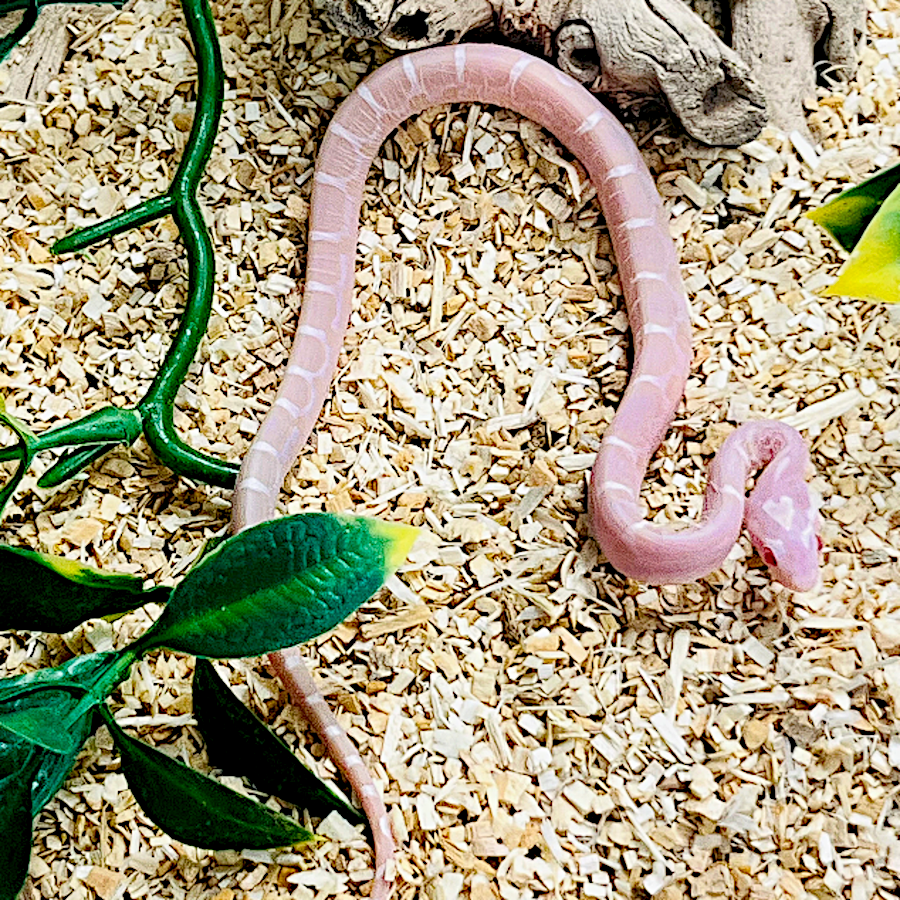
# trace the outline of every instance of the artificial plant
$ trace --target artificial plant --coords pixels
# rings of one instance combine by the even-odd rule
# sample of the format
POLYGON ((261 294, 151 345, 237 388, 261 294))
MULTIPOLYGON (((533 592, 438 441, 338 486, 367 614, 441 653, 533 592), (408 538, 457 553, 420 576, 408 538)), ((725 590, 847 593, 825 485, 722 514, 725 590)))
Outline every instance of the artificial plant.
MULTIPOLYGON (((65 632, 91 616, 116 616, 150 602, 166 605, 161 616, 138 640, 117 652, 102 652, 74 658, 60 666, 0 680, 0 900, 15 900, 29 870, 31 821, 52 798, 73 767, 82 745, 100 724, 107 724, 122 758, 122 770, 135 797, 148 817, 179 841, 207 848, 261 848, 308 842, 315 836, 295 821, 225 787, 124 733, 104 702, 144 654, 162 648, 196 655, 193 709, 212 758, 221 768, 247 776, 255 786, 322 815, 335 810, 354 823, 362 820, 357 811, 299 763, 288 747, 242 706, 203 660, 255 656, 292 646, 328 631, 365 601, 405 558, 416 529, 363 518, 312 512, 263 523, 230 538, 216 540, 177 586, 146 588, 139 577, 106 573, 83 564, 17 547, 0 545, 0 628, 65 632)), ((21 463, 0 495, 0 513, 21 480, 36 438, 0 403, 0 421, 15 434, 14 457, 21 463)))
POLYGON ((67 777, 83 744, 100 724, 107 724, 119 752, 130 789, 146 814, 175 839, 203 848, 262 848, 306 843, 316 837, 296 821, 225 787, 123 732, 105 701, 143 655, 160 648, 199 656, 194 683, 195 714, 212 756, 224 768, 244 774, 262 790, 276 789, 283 797, 319 812, 336 810, 352 821, 360 821, 356 811, 301 766, 289 749, 242 706, 202 659, 256 656, 305 642, 333 628, 372 594, 405 558, 417 531, 411 527, 358 517, 309 512, 264 523, 223 541, 206 553, 174 588, 143 589, 138 578, 115 576, 28 551, 17 550, 18 576, 4 572, 4 627, 31 627, 36 616, 34 598, 39 595, 40 616, 51 622, 57 613, 65 621, 121 611, 123 605, 166 600, 162 615, 137 640, 120 650, 76 657, 60 666, 0 680, 0 900, 14 900, 27 876, 32 818, 47 804, 67 777))
MULTIPOLYGON (((300 643, 329 630, 362 603, 404 559, 416 530, 362 518, 313 513, 264 523, 214 545, 175 588, 145 588, 140 578, 110 574, 60 558, 0 545, 0 627, 65 631, 89 617, 118 615, 150 601, 166 604, 162 615, 139 639, 121 650, 76 657, 59 666, 0 681, 0 900, 14 900, 29 870, 31 822, 67 778, 85 741, 100 724, 106 724, 118 749, 129 787, 147 815, 177 840, 207 848, 261 848, 308 842, 316 837, 299 823, 229 789, 124 733, 105 702, 144 654, 159 649, 195 654, 194 711, 214 763, 247 777, 258 787, 318 813, 337 811, 353 822, 362 821, 357 811, 301 765, 288 748, 238 702, 205 660, 260 655, 300 643)), ((0 493, 0 512, 13 495, 36 455, 46 449, 71 448, 38 481, 44 488, 59 484, 119 443, 131 444, 142 432, 161 460, 175 471, 214 485, 230 486, 238 468, 193 450, 174 434, 173 403, 208 323, 214 283, 214 252, 195 193, 210 155, 221 111, 223 84, 221 59, 210 10, 205 0, 182 0, 198 63, 197 107, 186 151, 166 194, 63 239, 52 248, 54 254, 81 250, 100 240, 171 213, 187 248, 189 293, 181 324, 161 367, 144 397, 131 409, 106 408, 37 437, 0 405, 0 422, 13 433, 16 443, 0 452, 0 462, 17 461, 19 465, 0 493)), ((0 60, 34 23, 43 0, 0 0, 0 13, 25 8, 24 18, 0 47, 0 60)))

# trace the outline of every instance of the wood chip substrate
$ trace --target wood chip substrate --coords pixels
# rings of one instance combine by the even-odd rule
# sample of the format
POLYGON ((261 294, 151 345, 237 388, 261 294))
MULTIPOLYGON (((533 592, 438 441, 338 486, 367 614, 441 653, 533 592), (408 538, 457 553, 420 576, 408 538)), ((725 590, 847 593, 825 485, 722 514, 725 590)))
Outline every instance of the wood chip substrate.
MULTIPOLYGON (((844 255, 803 213, 897 158, 900 141, 900 2, 873 0, 859 73, 850 85, 823 87, 807 108, 811 137, 768 132, 740 149, 708 149, 684 138, 662 110, 630 122, 670 212, 694 319, 695 360, 685 399, 646 480, 642 500, 654 521, 678 523, 698 517, 708 461, 728 433, 744 420, 770 416, 800 428, 810 443, 825 524, 822 586, 796 595, 771 582, 744 534, 722 569, 697 584, 649 589, 612 571, 587 535, 584 483, 628 376, 628 329, 607 232, 582 167, 539 129, 510 112, 476 105, 433 109, 404 124, 384 146, 369 179, 359 245, 355 307, 334 389, 315 434, 284 486, 281 511, 353 511, 422 526, 410 560, 358 614, 306 649, 309 662, 384 793, 399 846, 397 897, 426 900, 896 898, 900 889, 900 385, 899 308, 824 295, 844 255)), ((0 109, 0 391, 10 410, 37 432, 107 404, 134 404, 149 384, 177 323, 185 288, 185 256, 170 219, 118 237, 70 259, 50 257, 53 240, 167 189, 192 120, 195 67, 179 7, 171 0, 138 0, 124 10, 76 22, 68 57, 40 103, 7 98, 0 109)), ((176 424, 190 445, 238 461, 272 399, 295 327, 313 160, 334 107, 388 51, 335 33, 305 0, 221 2, 215 8, 227 79, 224 118, 201 195, 216 246, 219 281, 208 334, 177 403, 176 424)), ((347 900, 367 894, 373 862, 364 832, 334 818, 310 823, 326 839, 308 849, 212 852, 181 845, 152 826, 130 794, 105 728, 89 741, 67 785, 36 821, 30 880, 22 897, 61 900, 347 900)), ((172 476, 142 444, 113 452, 71 483, 51 491, 35 486, 52 459, 41 458, 0 525, 0 539, 171 584, 229 519, 229 493, 172 476)), ((210 771, 190 707, 191 658, 161 652, 138 664, 111 704, 128 731, 204 771, 210 771)), ((159 612, 152 607, 111 623, 92 621, 63 636, 19 632, 0 636, 2 674, 22 673, 132 640, 159 612)), ((326 778, 335 771, 262 660, 217 665, 240 696, 326 778)), ((0 93, 8 83, 18 50, 0 70, 0 93)))

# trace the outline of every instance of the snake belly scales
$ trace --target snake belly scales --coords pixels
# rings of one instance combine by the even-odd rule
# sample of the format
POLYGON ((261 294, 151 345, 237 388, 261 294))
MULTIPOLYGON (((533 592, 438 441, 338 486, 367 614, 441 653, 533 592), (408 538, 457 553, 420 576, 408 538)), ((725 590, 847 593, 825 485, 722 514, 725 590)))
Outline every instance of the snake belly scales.
MULTIPOLYGON (((627 389, 600 446, 589 486, 590 529, 613 568, 647 583, 684 583, 709 574, 723 563, 744 525, 773 577, 794 590, 809 590, 818 582, 819 509, 805 481, 809 457, 805 442, 794 429, 774 421, 746 422, 727 437, 710 466, 702 516, 678 530, 646 521, 639 505, 639 491, 651 458, 672 423, 689 375, 691 350, 689 310, 667 216, 651 176, 634 142, 613 115, 579 83, 544 61, 511 48, 485 43, 428 48, 398 58, 375 70, 338 108, 323 140, 315 170, 309 221, 307 270, 298 327, 283 382, 246 455, 234 490, 232 528, 235 532, 274 517, 283 481, 310 435, 329 392, 351 311, 360 210, 368 171, 385 138, 407 118, 439 104, 479 102, 513 110, 547 129, 581 161, 596 189, 615 251, 632 336, 634 359, 627 389), (748 497, 747 478, 763 466, 748 497)), ((394 843, 384 805, 360 756, 334 718, 296 648, 269 657, 293 699, 314 726, 333 760, 358 796, 372 829, 375 854, 374 900, 383 900, 392 892, 394 843)))

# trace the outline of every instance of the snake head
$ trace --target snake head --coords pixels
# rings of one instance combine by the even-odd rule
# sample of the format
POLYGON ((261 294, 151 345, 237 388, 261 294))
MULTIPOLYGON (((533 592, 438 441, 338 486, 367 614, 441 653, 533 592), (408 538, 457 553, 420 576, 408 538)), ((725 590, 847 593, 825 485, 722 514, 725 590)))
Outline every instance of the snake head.
POLYGON ((757 480, 756 490, 748 498, 745 514, 745 524, 752 542, 769 570, 772 578, 793 591, 810 591, 816 586, 819 576, 819 554, 822 548, 819 505, 805 481, 797 477, 777 478, 770 465, 757 480))

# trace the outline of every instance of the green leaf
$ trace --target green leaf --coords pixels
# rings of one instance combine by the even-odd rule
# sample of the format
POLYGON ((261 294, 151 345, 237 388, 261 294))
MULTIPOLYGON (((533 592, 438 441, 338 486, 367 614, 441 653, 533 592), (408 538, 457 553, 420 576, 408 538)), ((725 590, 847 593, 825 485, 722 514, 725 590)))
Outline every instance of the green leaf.
POLYGON ((258 790, 274 795, 323 817, 336 810, 349 822, 357 824, 365 821, 363 815, 338 795, 299 760, 284 741, 274 733, 239 701, 207 660, 197 659, 192 685, 194 714, 200 731, 206 742, 210 761, 225 772, 245 776, 258 790))
MULTIPOLYGON (((0 735, 9 732, 56 753, 67 755, 80 747, 78 739, 81 727, 71 728, 66 723, 74 716, 84 695, 51 688, 39 688, 0 705, 0 735)), ((89 710, 82 715, 89 717, 89 710)), ((73 724, 79 725, 77 718, 73 724)))
MULTIPOLYGON (((74 766, 81 748, 93 729, 93 716, 87 711, 63 728, 65 716, 73 711, 96 683, 103 683, 104 675, 115 671, 122 654, 110 652, 77 656, 60 666, 40 670, 0 681, 0 772, 9 771, 16 767, 19 755, 31 753, 35 764, 32 786, 32 814, 36 816, 56 793, 74 766), (45 691, 51 708, 55 703, 60 705, 50 722, 65 738, 55 735, 42 742, 33 740, 34 736, 22 721, 23 709, 32 715, 37 698, 45 691), (46 742, 66 748, 59 753, 46 748, 46 742), (1 727, 4 721, 20 726, 12 730, 1 727)), ((40 721, 36 728, 41 735, 47 730, 40 721)))
POLYGON ((46 668, 0 680, 0 704, 18 695, 31 692, 36 686, 51 686, 57 688, 69 687, 89 691, 101 673, 110 668, 122 653, 115 651, 106 651, 76 656, 61 665, 51 668, 46 668))
POLYGON ((412 527, 365 518, 309 512, 264 523, 225 540, 198 563, 175 588, 161 617, 137 643, 141 652, 161 646, 205 657, 253 657, 306 641, 333 628, 374 593, 405 558, 418 532, 412 527))
POLYGON ((18 419, 7 413, 3 399, 0 396, 0 424, 5 425, 13 431, 17 441, 16 446, 3 452, 10 454, 12 459, 17 459, 19 464, 16 470, 0 491, 0 515, 20 484, 36 453, 37 439, 18 419))
POLYGON ((62 666, 38 671, 0 681, 0 741, 25 740, 65 757, 77 753, 90 731, 91 710, 127 672, 134 657, 130 651, 91 654, 74 658, 62 666))
POLYGON ((77 722, 81 732, 78 744, 70 753, 62 754, 50 751, 20 736, 5 732, 0 739, 0 770, 5 770, 14 765, 10 760, 14 760, 19 753, 33 751, 36 768, 32 782, 31 815, 36 816, 55 795, 74 767, 82 746, 92 731, 92 723, 90 717, 85 716, 77 722))
POLYGON ((0 900, 15 900, 22 888, 28 873, 31 850, 32 820, 32 781, 39 762, 39 750, 27 745, 16 745, 5 752, 0 747, 0 832, 3 836, 0 846, 0 900))
POLYGON ((883 202, 871 220, 832 284, 820 293, 828 296, 850 296, 893 303, 900 301, 900 188, 896 188, 883 202))
POLYGON ((0 545, 0 597, 4 598, 0 611, 0 630, 17 629, 57 632, 68 631, 87 619, 124 613, 149 602, 166 603, 171 591, 165 587, 144 590, 142 579, 130 575, 109 573, 84 564, 22 548, 0 545))
POLYGON ((317 836, 289 818, 218 783, 159 751, 127 735, 104 706, 101 712, 122 757, 122 768, 132 792, 146 815, 169 835, 182 842, 206 849, 261 849, 293 845, 315 840, 317 836))
POLYGON ((77 736, 69 753, 56 753, 39 747, 39 765, 33 783, 32 810, 33 815, 37 815, 56 794, 73 769, 83 745, 94 729, 93 717, 85 715, 77 720, 71 729, 77 736))
POLYGON ((55 794, 73 768, 81 745, 90 732, 90 721, 83 721, 79 744, 73 752, 64 755, 53 753, 31 742, 7 732, 0 733, 0 833, 3 837, 0 847, 0 900, 14 900, 21 889, 27 875, 31 848, 32 820, 55 794))
POLYGON ((849 251, 854 248, 883 202, 900 183, 900 164, 897 164, 846 190, 820 207, 807 213, 806 216, 829 232, 844 249, 849 251))

